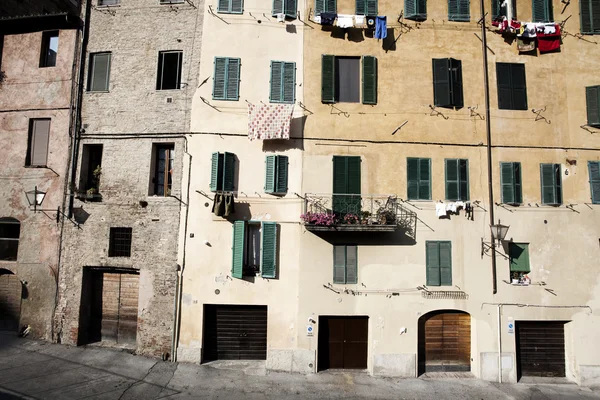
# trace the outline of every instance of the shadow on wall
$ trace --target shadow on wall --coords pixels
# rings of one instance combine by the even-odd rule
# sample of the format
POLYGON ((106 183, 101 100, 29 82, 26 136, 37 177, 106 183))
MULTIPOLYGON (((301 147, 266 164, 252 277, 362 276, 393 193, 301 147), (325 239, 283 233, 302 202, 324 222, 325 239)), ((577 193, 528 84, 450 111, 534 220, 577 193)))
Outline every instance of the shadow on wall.
POLYGON ((339 245, 351 243, 361 246, 411 246, 416 244, 416 239, 410 236, 411 230, 400 225, 397 230, 393 232, 354 232, 332 231, 322 231, 312 232, 309 234, 314 234, 333 245, 339 245))
POLYGON ((305 116, 291 119, 290 130, 290 140, 263 140, 262 144, 263 148, 263 152, 275 152, 295 149, 304 150, 303 141, 303 134, 307 116, 305 116))

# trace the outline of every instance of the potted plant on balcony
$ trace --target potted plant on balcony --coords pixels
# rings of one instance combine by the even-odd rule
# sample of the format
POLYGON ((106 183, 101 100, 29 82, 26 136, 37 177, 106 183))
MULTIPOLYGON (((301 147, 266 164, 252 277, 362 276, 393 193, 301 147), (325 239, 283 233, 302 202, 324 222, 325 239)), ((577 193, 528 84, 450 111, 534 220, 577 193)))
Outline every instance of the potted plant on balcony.
POLYGON ((362 211, 361 214, 361 224, 365 225, 370 223, 372 222, 370 219, 372 214, 368 211, 362 211))
POLYGON ((380 208, 377 213, 377 221, 382 225, 392 225, 396 223, 396 216, 394 212, 392 210, 384 208, 380 208))
POLYGON ((100 176, 102 175, 102 169, 99 164, 92 173, 91 187, 90 187, 84 192, 80 192, 78 196, 80 199, 94 201, 99 201, 103 198, 99 191, 100 176))

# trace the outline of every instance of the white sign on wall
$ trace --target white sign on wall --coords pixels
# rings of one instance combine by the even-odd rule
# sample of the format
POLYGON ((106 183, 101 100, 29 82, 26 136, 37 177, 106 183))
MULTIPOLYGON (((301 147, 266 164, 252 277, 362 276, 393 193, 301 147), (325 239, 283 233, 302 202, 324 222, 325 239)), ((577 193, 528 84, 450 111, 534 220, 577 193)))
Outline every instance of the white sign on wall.
POLYGON ((313 326, 311 325, 307 325, 307 329, 306 332, 307 336, 313 336, 314 330, 313 326))
POLYGON ((508 318, 508 333, 510 334, 514 334, 514 319, 512 318, 508 318))

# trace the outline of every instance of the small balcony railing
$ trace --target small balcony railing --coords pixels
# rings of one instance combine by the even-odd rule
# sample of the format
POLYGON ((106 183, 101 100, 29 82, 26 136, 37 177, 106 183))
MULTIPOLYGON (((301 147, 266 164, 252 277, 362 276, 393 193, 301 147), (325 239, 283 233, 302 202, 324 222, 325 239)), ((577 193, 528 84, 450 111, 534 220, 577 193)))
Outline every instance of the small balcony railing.
POLYGON ((391 232, 396 231, 399 227, 404 228, 409 236, 413 236, 416 225, 416 214, 400 204, 401 202, 396 195, 331 194, 319 194, 305 193, 304 213, 301 218, 307 230, 314 231, 378 231, 391 232))

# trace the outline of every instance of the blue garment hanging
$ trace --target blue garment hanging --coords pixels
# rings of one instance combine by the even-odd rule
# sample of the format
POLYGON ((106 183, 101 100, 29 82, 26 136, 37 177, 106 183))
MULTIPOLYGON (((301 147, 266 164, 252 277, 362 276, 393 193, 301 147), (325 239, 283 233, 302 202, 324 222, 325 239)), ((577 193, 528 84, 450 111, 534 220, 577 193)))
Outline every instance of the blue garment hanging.
POLYGON ((378 39, 385 39, 387 36, 387 17, 385 16, 377 16, 376 20, 376 24, 375 33, 374 37, 378 39))

